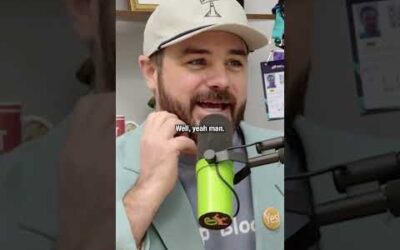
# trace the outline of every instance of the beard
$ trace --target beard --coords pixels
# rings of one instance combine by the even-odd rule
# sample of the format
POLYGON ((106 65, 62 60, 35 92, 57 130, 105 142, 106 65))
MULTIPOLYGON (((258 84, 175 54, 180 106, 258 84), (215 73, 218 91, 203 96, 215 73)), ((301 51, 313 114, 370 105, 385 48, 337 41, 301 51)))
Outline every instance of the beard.
MULTIPOLYGON (((236 97, 232 93, 227 90, 210 90, 197 93, 193 96, 190 100, 189 106, 185 105, 168 95, 164 87, 164 83, 160 72, 158 76, 158 84, 159 106, 162 110, 172 113, 178 116, 178 118, 184 122, 188 125, 193 126, 198 126, 192 114, 195 107, 198 102, 203 100, 226 101, 230 102, 230 111, 232 119, 232 125, 235 131, 243 119, 246 105, 246 101, 238 105, 236 97)), ((195 141, 197 141, 196 133, 189 133, 189 137, 195 141)))

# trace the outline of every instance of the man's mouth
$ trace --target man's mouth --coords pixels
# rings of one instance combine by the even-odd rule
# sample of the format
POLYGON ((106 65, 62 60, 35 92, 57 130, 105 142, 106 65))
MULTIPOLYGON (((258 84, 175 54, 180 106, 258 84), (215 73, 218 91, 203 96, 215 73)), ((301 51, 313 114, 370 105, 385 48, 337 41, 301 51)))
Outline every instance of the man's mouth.
POLYGON ((231 103, 227 101, 222 101, 206 100, 208 101, 203 101, 197 102, 197 105, 202 108, 207 110, 214 111, 223 111, 231 108, 231 103))

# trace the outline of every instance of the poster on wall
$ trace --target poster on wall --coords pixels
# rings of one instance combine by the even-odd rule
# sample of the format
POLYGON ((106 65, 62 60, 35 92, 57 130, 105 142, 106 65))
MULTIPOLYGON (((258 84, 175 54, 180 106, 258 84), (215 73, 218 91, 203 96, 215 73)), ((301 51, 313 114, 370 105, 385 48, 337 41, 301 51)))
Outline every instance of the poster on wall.
POLYGON ((347 5, 350 28, 354 66, 357 84, 357 92, 362 108, 364 114, 395 110, 400 110, 400 71, 398 68, 400 64, 400 25, 400 2, 396 0, 347 0, 347 5))
POLYGON ((268 119, 272 120, 275 119, 284 119, 284 60, 273 60, 275 61, 263 62, 261 64, 261 68, 263 83, 263 87, 265 100, 266 110, 268 115, 268 119))

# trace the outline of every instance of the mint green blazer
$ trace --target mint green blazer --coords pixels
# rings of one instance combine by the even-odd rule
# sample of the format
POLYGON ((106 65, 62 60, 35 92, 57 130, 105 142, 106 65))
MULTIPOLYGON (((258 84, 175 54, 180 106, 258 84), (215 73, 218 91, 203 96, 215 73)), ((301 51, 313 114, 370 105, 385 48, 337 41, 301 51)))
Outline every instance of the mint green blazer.
MULTIPOLYGON (((250 177, 251 179, 256 233, 256 250, 284 250, 284 198, 283 194, 284 186, 284 169, 282 163, 273 163, 252 169, 250 177), (267 207, 275 207, 280 213, 281 224, 277 230, 269 230, 263 223, 263 213, 267 207)), ((146 234, 143 247, 147 250, 162 250, 166 249, 173 250, 205 250, 200 236, 198 224, 192 211, 190 203, 181 184, 177 182, 176 186, 162 204, 146 234)), ((136 249, 136 244, 133 238, 129 222, 124 209, 122 201, 124 195, 135 183, 140 173, 139 156, 139 141, 144 127, 140 126, 135 130, 124 135, 117 140, 116 162, 116 250, 136 249)), ((242 122, 241 127, 244 135, 246 144, 283 135, 279 132, 254 127, 242 122)), ((249 158, 259 155, 253 146, 247 151, 249 158)))

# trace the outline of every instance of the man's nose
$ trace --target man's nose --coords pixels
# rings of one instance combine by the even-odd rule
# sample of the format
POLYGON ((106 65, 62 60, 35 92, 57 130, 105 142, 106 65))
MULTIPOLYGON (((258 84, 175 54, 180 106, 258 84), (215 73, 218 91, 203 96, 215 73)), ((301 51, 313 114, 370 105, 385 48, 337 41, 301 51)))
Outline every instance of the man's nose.
POLYGON ((209 88, 216 89, 225 89, 229 87, 229 74, 225 66, 226 65, 217 65, 219 66, 214 66, 210 73, 209 80, 208 78, 207 84, 209 88))

